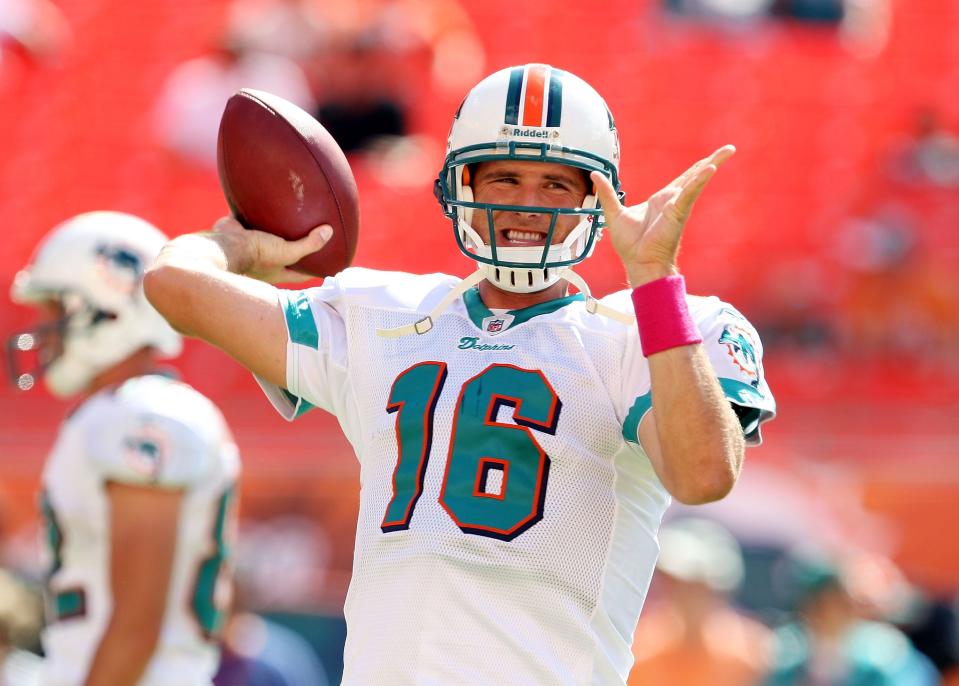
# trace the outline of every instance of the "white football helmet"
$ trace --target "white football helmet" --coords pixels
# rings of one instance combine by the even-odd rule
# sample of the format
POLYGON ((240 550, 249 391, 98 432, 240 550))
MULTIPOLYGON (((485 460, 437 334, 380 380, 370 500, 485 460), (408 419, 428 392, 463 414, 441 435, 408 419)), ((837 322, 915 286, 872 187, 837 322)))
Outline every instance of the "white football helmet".
POLYGON ((543 290, 563 277, 564 270, 589 256, 601 234, 604 219, 595 195, 588 195, 580 208, 558 209, 554 208, 500 205, 474 202, 472 190, 464 174, 467 165, 485 161, 511 159, 559 163, 605 174, 621 197, 618 173, 620 152, 614 120, 603 98, 586 82, 572 74, 544 64, 530 64, 504 69, 486 77, 469 92, 456 114, 449 135, 446 158, 436 183, 436 194, 446 215, 452 220, 456 241, 462 252, 477 262, 486 279, 501 289, 524 294, 543 290), (492 211, 505 211, 545 213, 551 217, 546 245, 529 247, 498 247, 492 225, 492 211), (552 245, 553 230, 560 215, 580 215, 582 219, 561 244, 552 245), (471 225, 474 210, 486 213, 490 226, 490 244, 486 244, 471 225))
POLYGON ((152 347, 162 356, 174 357, 182 350, 181 338, 147 301, 142 290, 143 273, 168 239, 163 233, 146 221, 125 213, 102 211, 80 214, 56 226, 40 243, 30 264, 16 275, 11 291, 12 300, 25 304, 58 303, 64 315, 58 322, 14 335, 7 346, 12 380, 23 389, 33 386, 33 375, 41 372, 45 383, 53 394, 64 397, 83 391, 96 374, 123 360, 141 348, 152 347), (38 349, 39 355, 38 369, 22 370, 17 359, 19 354, 38 349), (52 333, 59 333, 56 350, 44 350, 44 340, 52 333))

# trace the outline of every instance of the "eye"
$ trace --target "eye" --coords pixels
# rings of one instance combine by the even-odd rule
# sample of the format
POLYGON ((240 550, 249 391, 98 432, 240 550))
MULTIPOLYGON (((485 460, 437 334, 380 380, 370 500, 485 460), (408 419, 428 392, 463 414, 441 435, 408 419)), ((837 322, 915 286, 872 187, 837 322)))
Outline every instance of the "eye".
POLYGON ((547 190, 565 193, 573 193, 573 186, 567 182, 563 181, 552 180, 547 182, 545 187, 547 190))

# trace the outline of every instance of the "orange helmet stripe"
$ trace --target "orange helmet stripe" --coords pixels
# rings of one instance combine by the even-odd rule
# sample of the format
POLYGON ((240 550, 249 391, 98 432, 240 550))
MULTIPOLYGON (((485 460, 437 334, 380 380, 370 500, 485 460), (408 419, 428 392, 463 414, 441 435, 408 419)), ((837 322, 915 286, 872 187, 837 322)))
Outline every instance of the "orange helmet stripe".
POLYGON ((523 109, 523 118, 522 125, 538 127, 543 126, 543 115, 545 100, 545 90, 547 70, 547 64, 532 64, 527 67, 526 88, 523 109))

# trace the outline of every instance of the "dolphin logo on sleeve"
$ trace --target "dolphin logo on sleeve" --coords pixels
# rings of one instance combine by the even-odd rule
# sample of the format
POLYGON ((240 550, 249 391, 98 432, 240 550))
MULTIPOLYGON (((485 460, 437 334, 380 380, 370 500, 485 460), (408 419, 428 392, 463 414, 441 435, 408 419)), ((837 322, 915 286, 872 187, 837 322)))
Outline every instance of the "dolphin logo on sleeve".
POLYGON ((728 354, 735 366, 741 370, 749 379, 752 386, 757 386, 759 382, 759 364, 756 354, 756 347, 749 332, 736 324, 726 324, 717 342, 726 346, 728 354))

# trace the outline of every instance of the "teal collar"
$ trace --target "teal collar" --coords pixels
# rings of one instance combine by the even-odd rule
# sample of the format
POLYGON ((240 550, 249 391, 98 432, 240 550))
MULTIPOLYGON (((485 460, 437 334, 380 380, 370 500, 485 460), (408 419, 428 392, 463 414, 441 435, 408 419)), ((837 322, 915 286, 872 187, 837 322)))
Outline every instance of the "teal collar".
MULTIPOLYGON (((509 310, 508 314, 513 317, 506 329, 512 328, 529 320, 534 317, 551 313, 575 301, 581 301, 586 300, 581 293, 571 295, 515 310, 509 310)), ((474 287, 463 293, 463 300, 470 318, 476 327, 482 329, 483 320, 495 315, 483 302, 479 293, 478 287, 474 287)))

